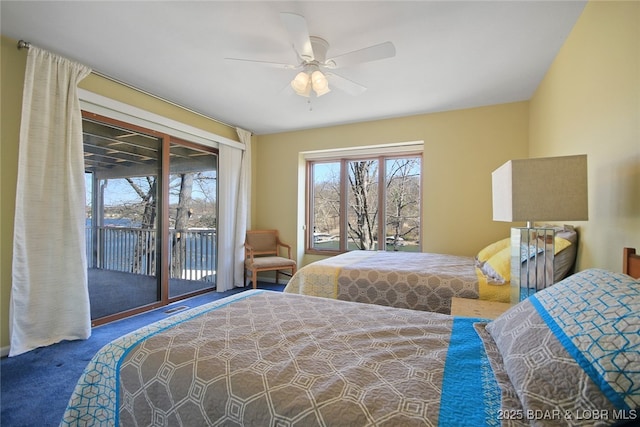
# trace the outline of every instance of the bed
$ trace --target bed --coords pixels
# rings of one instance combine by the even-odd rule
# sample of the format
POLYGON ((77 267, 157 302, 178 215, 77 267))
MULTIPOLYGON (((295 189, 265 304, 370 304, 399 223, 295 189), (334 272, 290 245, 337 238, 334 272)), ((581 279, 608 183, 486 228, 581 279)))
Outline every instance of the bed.
MULTIPOLYGON (((283 292, 316 296, 351 301, 450 314, 452 297, 477 299, 510 303, 510 238, 506 237, 491 244, 479 251, 475 258, 443 254, 382 251, 352 251, 306 265, 293 275, 283 292)), ((555 234, 554 282, 561 280, 571 271, 576 257, 577 233, 572 226, 554 227, 555 234)), ((536 253, 535 249, 526 252, 536 253)))
MULTIPOLYGON (((638 419, 640 372, 640 281, 628 275, 592 268, 576 274, 514 306, 495 320, 491 321, 262 290, 251 290, 184 312, 124 336, 105 346, 89 363, 72 396, 60 425, 184 425, 288 426, 541 425, 591 425, 638 419)), ((629 258, 629 263, 640 269, 640 258, 629 258)))

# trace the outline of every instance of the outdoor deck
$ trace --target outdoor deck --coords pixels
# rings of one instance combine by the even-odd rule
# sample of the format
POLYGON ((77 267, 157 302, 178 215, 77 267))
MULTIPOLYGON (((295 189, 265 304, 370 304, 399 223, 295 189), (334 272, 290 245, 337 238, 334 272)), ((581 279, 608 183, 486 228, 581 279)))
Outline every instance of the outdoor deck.
MULTIPOLYGON (((156 258, 156 231, 152 229, 108 226, 104 227, 87 227, 87 247, 89 295, 91 304, 91 319, 97 319, 157 302, 159 298, 156 258)), ((216 236, 215 229, 190 229, 188 230, 170 230, 169 237, 170 270, 169 297, 173 298, 207 289, 214 290, 216 285, 216 236)))

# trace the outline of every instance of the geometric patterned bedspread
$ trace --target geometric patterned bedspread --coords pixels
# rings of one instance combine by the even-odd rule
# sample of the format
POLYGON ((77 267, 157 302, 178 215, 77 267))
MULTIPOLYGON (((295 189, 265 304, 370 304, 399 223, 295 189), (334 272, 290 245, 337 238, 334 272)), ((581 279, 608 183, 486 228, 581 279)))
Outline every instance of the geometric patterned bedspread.
POLYGON ((288 426, 444 425, 498 425, 500 391, 490 369, 483 345, 474 329, 474 320, 366 304, 351 304, 340 301, 260 290, 250 290, 176 315, 118 339, 104 347, 90 362, 75 389, 60 425, 225 425, 288 426))
POLYGON ((474 258, 442 254, 382 251, 352 251, 304 266, 290 280, 284 292, 326 297, 335 299, 450 314, 451 297, 492 300, 508 302, 510 297, 510 285, 488 285, 485 277, 476 266, 474 258))

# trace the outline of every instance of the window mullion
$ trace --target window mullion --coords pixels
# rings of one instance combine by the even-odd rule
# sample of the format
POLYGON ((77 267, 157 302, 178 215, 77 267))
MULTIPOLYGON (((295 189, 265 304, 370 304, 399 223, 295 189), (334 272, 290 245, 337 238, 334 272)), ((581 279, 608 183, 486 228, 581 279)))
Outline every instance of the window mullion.
POLYGON ((348 193, 348 160, 344 159, 341 159, 340 176, 340 238, 340 251, 347 251, 348 249, 348 193))
POLYGON ((306 247, 312 249, 314 242, 314 238, 315 222, 314 218, 315 200, 315 192, 314 188, 315 180, 313 162, 307 162, 307 181, 306 222, 309 225, 306 233, 306 247))
POLYGON ((380 156, 378 159, 378 212, 378 225, 377 229, 378 235, 378 250, 386 250, 386 160, 384 156, 380 156))
POLYGON ((169 298, 169 276, 168 272, 169 268, 169 256, 168 252, 169 230, 169 187, 170 155, 170 135, 163 135, 161 153, 161 161, 159 173, 160 182, 159 189, 160 193, 159 198, 160 202, 158 220, 158 231, 159 239, 157 251, 159 257, 158 264, 161 266, 159 274, 160 278, 160 300, 167 305, 169 298))

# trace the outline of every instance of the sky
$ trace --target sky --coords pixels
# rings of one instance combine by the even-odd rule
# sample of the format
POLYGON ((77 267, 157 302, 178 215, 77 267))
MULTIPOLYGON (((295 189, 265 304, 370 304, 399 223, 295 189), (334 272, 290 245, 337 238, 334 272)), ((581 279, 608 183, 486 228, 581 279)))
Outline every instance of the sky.
MULTIPOLYGON (((122 179, 109 179, 104 192, 105 201, 104 199, 105 206, 117 206, 123 204, 138 203, 141 199, 132 187, 126 180, 122 179)), ((204 189, 195 181, 192 190, 192 199, 208 199, 213 202, 211 193, 215 199, 216 189, 216 175, 215 171, 203 172, 204 176, 212 179, 202 183, 207 186, 204 189)), ((93 176, 89 173, 85 173, 86 196, 87 206, 91 203, 92 180, 93 176)), ((144 190, 148 190, 148 186, 145 179, 141 178, 134 178, 144 190)), ((170 198, 170 204, 177 203, 178 201, 177 195, 171 193, 170 198)))

